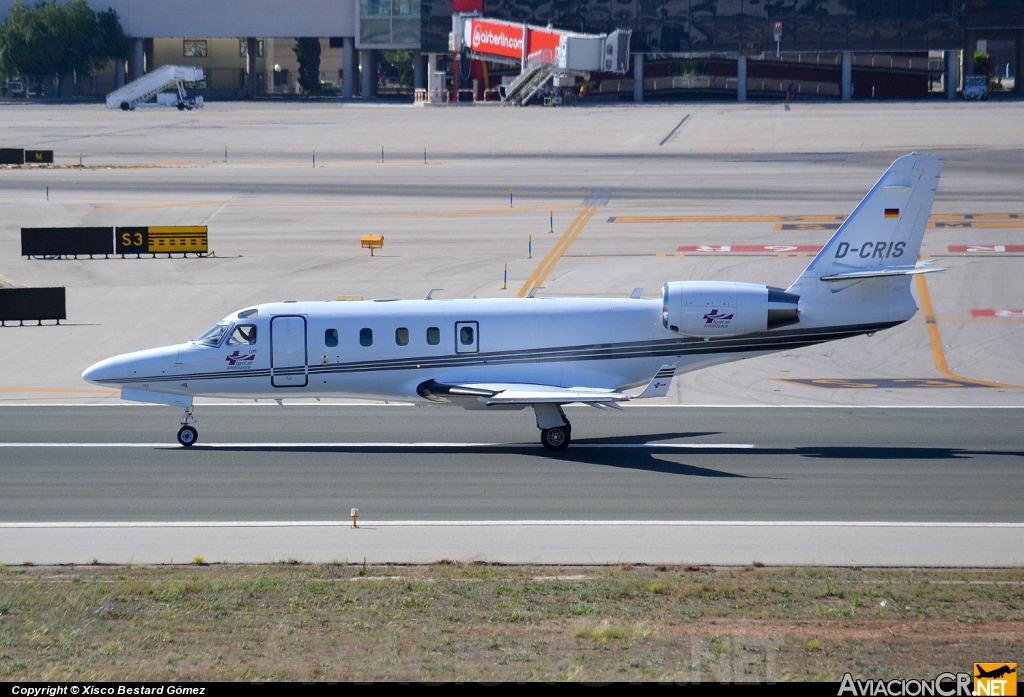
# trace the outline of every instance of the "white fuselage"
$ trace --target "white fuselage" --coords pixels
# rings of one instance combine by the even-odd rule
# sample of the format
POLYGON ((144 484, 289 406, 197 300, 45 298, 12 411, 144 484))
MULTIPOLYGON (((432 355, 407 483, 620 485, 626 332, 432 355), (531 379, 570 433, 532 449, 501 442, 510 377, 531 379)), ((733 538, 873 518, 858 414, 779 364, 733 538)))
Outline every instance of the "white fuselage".
POLYGON ((225 338, 214 346, 197 341, 117 356, 92 366, 83 377, 98 384, 180 395, 284 399, 298 397, 346 396, 420 401, 417 387, 430 380, 446 384, 509 383, 619 390, 646 383, 664 365, 674 365, 676 374, 712 365, 882 329, 897 323, 886 321, 829 328, 818 322, 736 337, 705 339, 684 336, 663 327, 661 299, 526 298, 522 299, 388 300, 353 302, 289 302, 264 304, 227 316, 225 338), (256 327, 255 343, 230 343, 232 326, 256 327))

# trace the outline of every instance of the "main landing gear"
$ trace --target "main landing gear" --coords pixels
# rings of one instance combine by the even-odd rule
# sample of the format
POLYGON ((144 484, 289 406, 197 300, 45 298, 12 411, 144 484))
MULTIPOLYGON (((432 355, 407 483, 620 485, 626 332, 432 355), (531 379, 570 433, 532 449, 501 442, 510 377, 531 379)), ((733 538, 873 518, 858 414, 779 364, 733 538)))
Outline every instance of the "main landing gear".
POLYGON ((191 425, 197 421, 192 417, 193 407, 189 407, 185 409, 180 428, 177 433, 177 441, 183 446, 190 447, 196 443, 198 439, 198 430, 191 425))
POLYGON ((534 408, 538 427, 541 431, 541 442, 545 449, 552 452, 564 451, 571 442, 571 425, 567 419, 560 405, 552 404, 535 404, 534 408))

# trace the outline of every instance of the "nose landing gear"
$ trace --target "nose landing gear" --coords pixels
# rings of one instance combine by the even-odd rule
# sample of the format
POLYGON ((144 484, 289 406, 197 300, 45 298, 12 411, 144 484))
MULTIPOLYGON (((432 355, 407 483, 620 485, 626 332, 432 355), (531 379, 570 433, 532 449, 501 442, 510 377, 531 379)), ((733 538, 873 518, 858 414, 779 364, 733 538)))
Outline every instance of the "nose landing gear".
POLYGON ((198 439, 198 434, 197 429, 192 426, 196 421, 192 415, 193 407, 189 407, 185 409, 180 428, 177 433, 177 439, 180 445, 186 447, 190 447, 196 443, 198 439))

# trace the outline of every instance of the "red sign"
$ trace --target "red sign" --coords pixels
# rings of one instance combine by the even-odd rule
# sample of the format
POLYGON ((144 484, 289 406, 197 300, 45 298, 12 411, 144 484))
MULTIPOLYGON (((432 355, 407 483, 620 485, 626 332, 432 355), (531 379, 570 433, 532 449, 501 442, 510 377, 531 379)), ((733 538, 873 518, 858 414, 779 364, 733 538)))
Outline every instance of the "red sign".
POLYGON ((484 20, 475 19, 471 21, 470 47, 473 51, 508 57, 517 59, 521 59, 523 54, 523 26, 519 26, 484 20))
POLYGON ((1024 318, 1024 310, 1008 310, 986 309, 971 309, 971 316, 974 317, 1015 318, 1018 319, 1024 318))
POLYGON ((1024 253, 1024 245, 949 245, 947 250, 951 253, 1024 253))
POLYGON ((553 61, 554 52, 559 46, 561 36, 559 33, 535 29, 530 28, 528 34, 528 56, 544 50, 550 50, 553 61))
POLYGON ((800 245, 769 245, 765 246, 757 245, 701 245, 697 246, 679 246, 676 253, 693 252, 716 253, 767 253, 771 254, 788 253, 816 253, 822 250, 822 246, 800 245))

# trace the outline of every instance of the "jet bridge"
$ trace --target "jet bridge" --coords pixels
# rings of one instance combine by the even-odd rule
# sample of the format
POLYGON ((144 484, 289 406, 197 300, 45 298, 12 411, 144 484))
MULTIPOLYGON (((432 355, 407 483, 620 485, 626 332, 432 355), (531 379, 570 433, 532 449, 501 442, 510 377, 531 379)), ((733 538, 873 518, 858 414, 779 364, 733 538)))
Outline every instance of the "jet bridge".
POLYGON ((150 72, 107 95, 106 100, 106 108, 111 109, 133 110, 156 96, 157 100, 153 106, 175 106, 180 110, 202 107, 202 97, 189 101, 184 86, 184 82, 197 82, 205 79, 202 68, 187 66, 164 65, 150 72), (172 100, 161 99, 161 93, 172 89, 176 90, 176 96, 172 94, 172 100))
POLYGON ((581 77, 588 78, 591 72, 625 73, 629 67, 629 30, 619 30, 609 34, 591 35, 500 20, 486 19, 475 13, 454 13, 451 49, 459 57, 521 66, 521 72, 511 84, 504 85, 501 90, 502 101, 507 104, 524 105, 561 78, 581 77))

